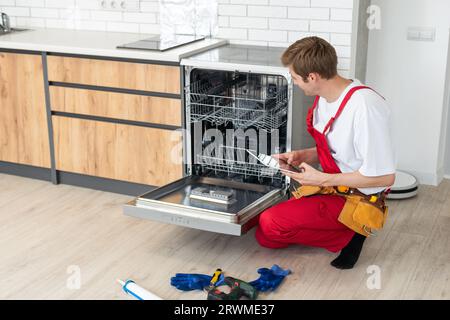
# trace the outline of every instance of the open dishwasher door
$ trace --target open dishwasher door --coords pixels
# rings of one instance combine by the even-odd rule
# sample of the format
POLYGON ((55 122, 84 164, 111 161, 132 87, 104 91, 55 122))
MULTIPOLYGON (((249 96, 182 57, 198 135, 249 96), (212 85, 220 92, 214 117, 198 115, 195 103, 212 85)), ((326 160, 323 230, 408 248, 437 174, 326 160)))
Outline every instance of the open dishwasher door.
MULTIPOLYGON (((262 47, 227 45, 183 60, 185 123, 183 154, 185 162, 186 177, 142 195, 125 206, 124 213, 130 216, 214 232, 240 236, 257 224, 258 215, 266 209, 286 199, 289 179, 276 170, 267 168, 245 151, 250 150, 254 153, 275 154, 291 151, 292 125, 292 112, 294 89, 288 69, 281 66, 279 60, 283 49, 262 47)), ((296 125, 306 131, 302 122, 296 125)), ((302 108, 298 112, 306 112, 302 108)))
POLYGON ((257 216, 265 209, 281 201, 285 195, 284 190, 271 188, 263 185, 244 183, 238 183, 223 179, 189 176, 157 189, 140 197, 126 205, 124 210, 126 214, 134 217, 146 219, 214 232, 240 236, 257 224, 257 216), (223 200, 214 198, 206 200, 199 197, 193 197, 192 193, 196 195, 195 190, 210 191, 205 193, 205 197, 211 196, 211 191, 232 193, 229 199, 223 200))

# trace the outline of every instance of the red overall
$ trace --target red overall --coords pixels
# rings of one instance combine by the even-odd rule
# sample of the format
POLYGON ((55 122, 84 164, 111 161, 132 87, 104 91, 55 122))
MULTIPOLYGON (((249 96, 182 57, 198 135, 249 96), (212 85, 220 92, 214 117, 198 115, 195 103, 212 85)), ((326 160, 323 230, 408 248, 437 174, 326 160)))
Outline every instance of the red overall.
MULTIPOLYGON (((283 248, 293 244, 324 248, 332 252, 338 252, 348 244, 355 232, 339 222, 338 217, 343 208, 346 201, 344 197, 333 195, 317 195, 298 199, 293 198, 268 209, 261 214, 259 220, 259 225, 256 231, 256 238, 260 245, 270 248, 283 248)), ((309 109, 307 119, 307 130, 315 140, 319 160, 324 172, 334 174, 341 173, 330 151, 326 136, 334 122, 340 115, 355 91, 362 89, 371 89, 364 86, 358 86, 351 89, 344 98, 335 116, 331 118, 322 133, 313 128, 313 115, 320 98, 316 97, 313 107, 309 109)))

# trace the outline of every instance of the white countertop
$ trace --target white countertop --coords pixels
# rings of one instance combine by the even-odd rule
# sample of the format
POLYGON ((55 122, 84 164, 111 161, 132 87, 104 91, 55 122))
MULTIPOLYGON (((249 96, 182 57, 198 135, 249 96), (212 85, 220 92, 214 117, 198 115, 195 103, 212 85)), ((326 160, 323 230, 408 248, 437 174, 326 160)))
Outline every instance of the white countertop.
POLYGON ((47 52, 76 54, 135 59, 154 60, 159 61, 178 62, 183 58, 191 55, 200 52, 226 44, 228 40, 218 39, 206 39, 162 52, 156 51, 128 49, 116 49, 117 46, 154 36, 150 34, 125 33, 98 31, 71 30, 66 29, 34 29, 0 36, 0 49, 11 49, 41 51, 47 52))

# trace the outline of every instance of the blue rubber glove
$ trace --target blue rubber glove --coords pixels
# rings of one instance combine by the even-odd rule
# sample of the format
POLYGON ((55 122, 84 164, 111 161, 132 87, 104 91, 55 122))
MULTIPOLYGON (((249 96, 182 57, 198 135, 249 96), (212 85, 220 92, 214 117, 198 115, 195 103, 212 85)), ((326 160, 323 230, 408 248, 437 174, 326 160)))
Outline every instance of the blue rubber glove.
POLYGON ((272 265, 271 269, 265 268, 259 268, 257 272, 260 274, 260 278, 248 283, 252 286, 259 291, 264 292, 271 290, 275 290, 280 284, 287 275, 292 272, 288 269, 285 270, 277 265, 272 265))
MULTIPOLYGON (((171 285, 182 291, 203 290, 204 288, 209 286, 211 281, 212 277, 211 275, 197 274, 191 274, 177 273, 175 276, 171 278, 171 285)), ((224 277, 222 273, 217 281, 216 286, 221 286, 224 282, 224 277)))

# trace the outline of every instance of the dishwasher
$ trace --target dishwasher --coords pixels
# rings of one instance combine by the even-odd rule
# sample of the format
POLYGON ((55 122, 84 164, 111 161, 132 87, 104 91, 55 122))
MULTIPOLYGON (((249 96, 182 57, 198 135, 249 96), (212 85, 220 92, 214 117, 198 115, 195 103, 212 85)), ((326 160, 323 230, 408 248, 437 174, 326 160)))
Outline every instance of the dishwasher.
POLYGON ((256 225, 259 214, 269 207, 287 199, 290 180, 278 171, 265 166, 249 155, 247 150, 268 155, 292 151, 293 141, 296 148, 305 148, 314 145, 306 134, 305 116, 310 102, 294 85, 287 68, 279 64, 282 48, 235 45, 226 45, 182 60, 181 64, 184 72, 184 119, 183 152, 185 176, 181 179, 151 191, 138 197, 124 206, 124 213, 129 216, 213 232, 240 236, 256 225))

